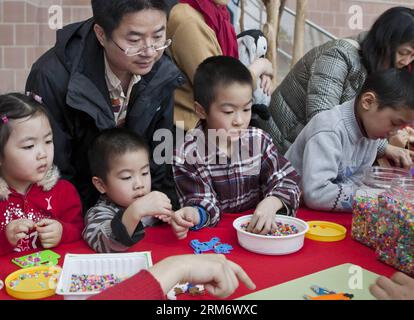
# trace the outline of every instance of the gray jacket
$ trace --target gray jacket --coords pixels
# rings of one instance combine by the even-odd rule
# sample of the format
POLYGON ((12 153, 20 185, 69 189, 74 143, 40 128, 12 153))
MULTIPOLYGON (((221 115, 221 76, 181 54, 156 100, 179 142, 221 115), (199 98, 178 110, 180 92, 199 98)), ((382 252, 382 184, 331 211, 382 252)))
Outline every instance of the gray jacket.
POLYGON ((356 189, 360 186, 364 170, 372 165, 377 155, 379 140, 370 139, 363 134, 357 122, 354 105, 355 100, 353 99, 315 116, 302 131, 287 152, 285 156, 301 176, 301 186, 306 206, 315 210, 338 211, 352 211, 353 196, 356 189))
MULTIPOLYGON (((333 40, 311 50, 300 60, 296 64, 273 94, 269 109, 272 117, 267 121, 259 120, 259 126, 270 134, 279 151, 284 154, 311 118, 319 112, 330 109, 354 98, 363 85, 367 75, 366 69, 362 62, 357 43, 361 44, 364 34, 360 34, 354 42, 343 39, 333 40)), ((379 149, 379 155, 383 154, 385 147, 384 141, 379 149)))

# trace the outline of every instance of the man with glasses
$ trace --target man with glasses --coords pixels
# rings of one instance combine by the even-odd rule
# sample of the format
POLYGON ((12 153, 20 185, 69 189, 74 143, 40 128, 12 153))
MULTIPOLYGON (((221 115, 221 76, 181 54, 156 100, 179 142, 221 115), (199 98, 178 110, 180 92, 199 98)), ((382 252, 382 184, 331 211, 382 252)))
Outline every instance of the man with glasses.
MULTIPOLYGON (((166 29, 168 6, 164 0, 92 0, 93 18, 82 22, 71 24, 58 31, 56 45, 38 59, 33 65, 26 84, 26 91, 39 95, 50 113, 54 132, 55 154, 55 162, 61 170, 63 177, 69 179, 76 185, 84 203, 84 211, 94 205, 98 196, 91 182, 91 177, 87 159, 87 151, 92 140, 101 130, 114 127, 126 127, 144 138, 148 144, 152 153, 160 141, 153 141, 154 132, 159 129, 173 129, 173 91, 184 82, 184 77, 163 51, 171 44, 171 39, 166 39, 166 29)), ((176 206, 176 196, 170 166, 151 160, 152 189, 164 192, 176 206)))

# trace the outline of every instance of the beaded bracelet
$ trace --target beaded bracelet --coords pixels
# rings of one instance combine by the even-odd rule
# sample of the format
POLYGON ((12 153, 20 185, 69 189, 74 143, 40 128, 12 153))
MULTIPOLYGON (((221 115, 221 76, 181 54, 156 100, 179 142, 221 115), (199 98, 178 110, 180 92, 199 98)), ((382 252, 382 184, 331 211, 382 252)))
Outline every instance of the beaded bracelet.
POLYGON ((207 214, 206 210, 202 207, 198 206, 193 206, 196 207, 198 209, 198 213, 199 213, 200 220, 199 224, 196 225, 190 228, 190 230, 198 230, 202 228, 206 222, 207 220, 207 214))

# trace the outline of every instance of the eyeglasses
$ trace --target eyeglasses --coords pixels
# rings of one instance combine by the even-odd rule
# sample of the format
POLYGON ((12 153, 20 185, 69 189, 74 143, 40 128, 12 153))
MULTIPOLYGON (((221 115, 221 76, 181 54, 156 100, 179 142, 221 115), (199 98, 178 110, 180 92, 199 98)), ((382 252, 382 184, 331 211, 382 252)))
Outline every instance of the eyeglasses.
POLYGON ((138 55, 142 55, 147 49, 151 48, 156 51, 159 51, 164 49, 171 45, 172 40, 171 39, 163 40, 156 42, 149 46, 137 47, 129 47, 125 49, 124 49, 117 44, 113 39, 111 39, 114 44, 128 56, 130 57, 138 55))

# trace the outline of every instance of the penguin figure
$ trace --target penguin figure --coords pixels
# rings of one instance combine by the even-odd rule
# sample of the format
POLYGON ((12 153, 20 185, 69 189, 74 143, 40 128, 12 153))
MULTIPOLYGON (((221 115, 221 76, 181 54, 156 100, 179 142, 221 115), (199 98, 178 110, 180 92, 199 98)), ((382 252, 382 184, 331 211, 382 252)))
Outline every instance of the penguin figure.
MULTIPOLYGON (((252 62, 258 58, 264 58, 268 48, 267 41, 262 31, 255 29, 250 29, 252 30, 247 30, 241 33, 237 36, 239 59, 244 65, 249 66, 252 62)), ((268 107, 270 103, 271 97, 265 94, 263 90, 260 86, 261 82, 259 77, 256 82, 257 84, 256 88, 253 93, 253 101, 252 112, 257 115, 264 120, 268 120, 270 118, 270 114, 268 110, 268 107)))

